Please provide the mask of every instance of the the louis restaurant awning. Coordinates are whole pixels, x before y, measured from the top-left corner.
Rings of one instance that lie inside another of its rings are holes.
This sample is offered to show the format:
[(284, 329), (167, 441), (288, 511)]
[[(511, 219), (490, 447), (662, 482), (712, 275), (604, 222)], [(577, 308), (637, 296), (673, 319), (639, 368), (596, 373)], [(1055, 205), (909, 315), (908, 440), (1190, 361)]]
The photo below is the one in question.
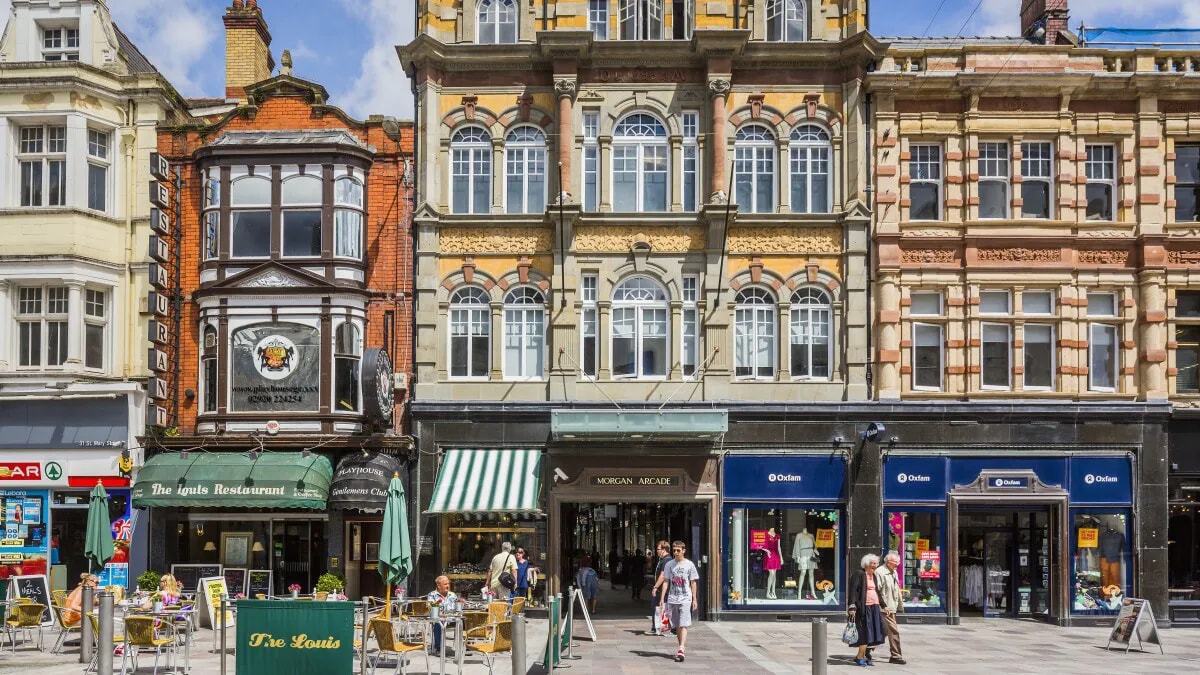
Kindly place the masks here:
[(534, 449), (452, 449), (447, 451), (440, 469), (427, 514), (443, 514), (482, 515), (500, 513), (535, 516), (544, 515), (539, 506), (541, 459), (542, 451)]
[(325, 509), (333, 470), (328, 458), (315, 454), (306, 455), (295, 452), (265, 452), (252, 458), (246, 454), (227, 452), (214, 453), (193, 452), (156, 455), (148, 460), (139, 471), (132, 490), (132, 498), (134, 507), (233, 507)]

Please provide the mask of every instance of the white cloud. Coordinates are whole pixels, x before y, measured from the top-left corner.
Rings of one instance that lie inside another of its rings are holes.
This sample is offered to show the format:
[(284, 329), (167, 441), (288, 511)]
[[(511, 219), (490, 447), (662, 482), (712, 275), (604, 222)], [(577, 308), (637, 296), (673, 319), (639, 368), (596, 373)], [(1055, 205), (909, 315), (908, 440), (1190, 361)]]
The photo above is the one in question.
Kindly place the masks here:
[(205, 86), (217, 89), (223, 82), (224, 74), (223, 69), (214, 77), (212, 59), (205, 59), (219, 34), (220, 20), (199, 8), (197, 0), (170, 0), (166, 8), (161, 0), (113, 0), (108, 4), (114, 20), (138, 47), (175, 87), (183, 96), (223, 95), (223, 91), (206, 91)]
[[(1200, 27), (1200, 3), (1170, 0), (1075, 0), (1070, 3), (1070, 29), (1075, 32), (1081, 23), (1091, 26), (1115, 26), (1131, 28), (1161, 28), (1170, 27), (1191, 28)], [(981, 35), (1014, 36), (1020, 33), (1019, 9), (1026, 0), (983, 0), (982, 6), (964, 31), (964, 35)]]
[(399, 3), (394, 0), (340, 0), (341, 4), (369, 30), (370, 46), (361, 61), (357, 75), (351, 83), (336, 90), (333, 103), (344, 108), (355, 117), (364, 118), (372, 113), (411, 119), (413, 113), (413, 102), (409, 81), (401, 66), (394, 47), (412, 40), (414, 30), (414, 14), (409, 3)]

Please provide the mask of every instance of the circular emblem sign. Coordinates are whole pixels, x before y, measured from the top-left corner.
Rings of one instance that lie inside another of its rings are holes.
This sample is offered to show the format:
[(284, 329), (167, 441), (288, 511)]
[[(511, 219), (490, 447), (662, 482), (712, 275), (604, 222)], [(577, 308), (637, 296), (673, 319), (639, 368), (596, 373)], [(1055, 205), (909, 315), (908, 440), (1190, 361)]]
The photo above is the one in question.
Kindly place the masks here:
[(49, 480), (57, 480), (62, 477), (63, 472), (61, 466), (56, 462), (46, 462), (44, 474)]
[(380, 348), (372, 348), (365, 351), (362, 364), (364, 399), (365, 404), (364, 411), (368, 417), (373, 419), (383, 426), (389, 426), (392, 422), (394, 408), (393, 369), (387, 352)]
[(258, 370), (262, 377), (272, 380), (281, 380), (290, 376), (295, 367), (296, 353), (296, 348), (293, 342), (286, 337), (279, 335), (269, 335), (258, 342), (253, 350)]

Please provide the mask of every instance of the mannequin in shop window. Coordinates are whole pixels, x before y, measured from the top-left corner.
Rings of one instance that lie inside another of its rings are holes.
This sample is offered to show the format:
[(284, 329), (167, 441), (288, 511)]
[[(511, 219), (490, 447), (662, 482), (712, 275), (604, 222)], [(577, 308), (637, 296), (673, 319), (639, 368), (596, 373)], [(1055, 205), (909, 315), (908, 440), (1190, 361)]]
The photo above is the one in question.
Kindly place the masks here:
[(808, 582), (810, 593), (807, 597), (816, 598), (815, 577), (815, 570), (817, 566), (817, 559), (818, 555), (815, 546), (815, 537), (804, 528), (794, 539), (793, 552), (793, 557), (797, 565), (799, 576), (797, 591), (802, 595), (806, 577)]
[(1102, 587), (1107, 589), (1111, 586), (1122, 587), (1121, 565), (1125, 548), (1125, 537), (1124, 533), (1116, 529), (1110, 521), (1104, 530), (1099, 535), (1099, 539), (1101, 582)]
[(763, 568), (767, 573), (767, 586), (766, 599), (777, 599), (776, 592), (776, 578), (778, 570), (782, 567), (781, 538), (773, 527), (768, 530), (766, 537), (765, 554), (763, 562)]

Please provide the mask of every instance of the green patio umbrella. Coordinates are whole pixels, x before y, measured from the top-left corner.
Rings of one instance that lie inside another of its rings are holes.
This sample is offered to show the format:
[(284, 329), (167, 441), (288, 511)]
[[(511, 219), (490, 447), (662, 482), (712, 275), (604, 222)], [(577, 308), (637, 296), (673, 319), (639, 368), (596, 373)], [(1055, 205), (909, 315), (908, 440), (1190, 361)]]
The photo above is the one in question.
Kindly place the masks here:
[(94, 566), (102, 569), (107, 561), (113, 557), (114, 549), (109, 512), (108, 496), (102, 485), (98, 482), (90, 493), (84, 553), (89, 563), (89, 572)]
[(387, 593), (385, 607), (385, 617), (390, 619), (392, 585), (403, 581), (410, 573), (412, 569), (411, 542), (409, 537), (407, 508), (405, 490), (397, 472), (395, 473), (388, 486), (379, 551), (378, 571), (387, 585)]

